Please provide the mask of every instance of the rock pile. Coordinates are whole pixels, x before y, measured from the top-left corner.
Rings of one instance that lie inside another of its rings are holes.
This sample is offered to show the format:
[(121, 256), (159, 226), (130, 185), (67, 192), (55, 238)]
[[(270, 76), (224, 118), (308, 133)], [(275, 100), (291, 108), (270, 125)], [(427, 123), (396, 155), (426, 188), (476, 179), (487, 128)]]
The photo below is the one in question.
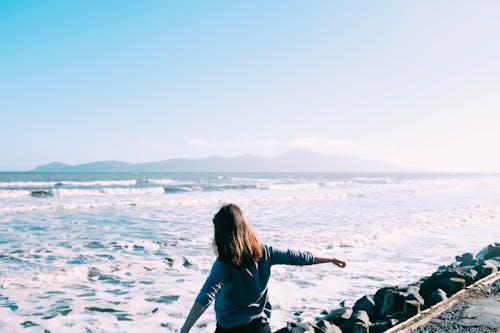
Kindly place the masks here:
[(462, 289), (495, 272), (500, 269), (500, 243), (495, 243), (487, 246), (475, 256), (471, 253), (465, 253), (456, 257), (456, 262), (446, 266), (442, 266), (429, 277), (424, 278), (405, 287), (392, 286), (380, 288), (374, 295), (366, 295), (356, 301), (352, 307), (344, 307), (330, 311), (313, 323), (290, 323), (275, 333), (377, 333), (382, 332), (416, 315), (421, 311), (445, 300)]

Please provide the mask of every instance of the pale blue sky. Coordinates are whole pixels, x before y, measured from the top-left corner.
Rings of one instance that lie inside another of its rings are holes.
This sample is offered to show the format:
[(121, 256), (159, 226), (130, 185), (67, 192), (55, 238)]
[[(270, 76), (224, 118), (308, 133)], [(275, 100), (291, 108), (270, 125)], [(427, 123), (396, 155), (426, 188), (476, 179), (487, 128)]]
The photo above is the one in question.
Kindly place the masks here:
[(500, 1), (122, 1), (0, 1), (0, 170), (27, 170), (44, 163), (58, 161), (73, 164), (98, 160), (151, 161), (177, 157), (201, 157), (215, 154), (229, 156), (251, 153), (269, 156), (294, 148), (303, 148), (319, 152), (340, 153), (439, 171), (500, 171), (500, 19)]

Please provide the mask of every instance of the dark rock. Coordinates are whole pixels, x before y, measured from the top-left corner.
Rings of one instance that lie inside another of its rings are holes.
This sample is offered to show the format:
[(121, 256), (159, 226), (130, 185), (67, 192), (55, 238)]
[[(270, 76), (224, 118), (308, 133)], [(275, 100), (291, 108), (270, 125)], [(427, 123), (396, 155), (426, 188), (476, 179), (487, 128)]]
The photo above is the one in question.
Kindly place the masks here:
[(365, 311), (368, 315), (371, 321), (375, 321), (376, 317), (375, 308), (375, 303), (373, 297), (369, 295), (365, 295), (357, 301), (356, 302), (353, 307), (353, 311), (355, 312), (360, 310)]
[(429, 307), (430, 307), (438, 303), (447, 299), (446, 292), (440, 289), (438, 289), (433, 292), (433, 294), (432, 292), (426, 300), (426, 306)]
[(449, 290), (449, 282), (450, 278), (463, 278), (465, 281), (467, 286), (470, 285), (476, 281), (478, 274), (474, 269), (466, 267), (460, 267), (462, 268), (451, 269), (444, 271), (440, 271), (433, 274), (422, 283), (419, 293), (425, 300), (437, 289), (441, 289), (448, 292)]
[(406, 320), (416, 315), (420, 312), (421, 305), (419, 301), (413, 300), (405, 300), (404, 307), (404, 319)]
[(496, 244), (491, 244), (489, 245), (478, 253), (476, 257), (480, 260), (488, 260), (488, 259), (496, 257), (500, 257), (500, 243), (494, 243)]
[(51, 197), (53, 196), (53, 192), (50, 190), (32, 190), (31, 192), (31, 196), (34, 197), (43, 198), (47, 197)]
[(329, 321), (324, 320), (320, 320), (316, 325), (314, 328), (315, 333), (342, 333), (341, 329), (337, 326), (328, 322)]
[(340, 326), (341, 329), (343, 333), (350, 332), (364, 332), (365, 328), (367, 333), (368, 329), (369, 325), (370, 327), (370, 320), (368, 314), (364, 311), (359, 310), (354, 313), (342, 326)]
[(421, 306), (425, 304), (425, 300), (424, 299), (419, 293), (420, 287), (418, 286), (412, 286), (410, 287), (409, 287), (407, 292), (408, 294), (405, 299), (405, 301), (409, 301), (414, 300), (419, 302)]
[(449, 297), (454, 294), (463, 289), (464, 289), (466, 284), (465, 279), (461, 278), (450, 278), (449, 280), (449, 284), (447, 296)]
[(476, 278), (481, 279), (499, 270), (497, 269), (495, 262), (494, 264), (494, 259), (490, 259), (484, 261), (480, 264), (473, 268), (478, 272), (478, 277)]
[(384, 299), (383, 305), (381, 311), (381, 316), (385, 317), (389, 316), (403, 309), (405, 299), (408, 294), (400, 289), (395, 289), (386, 293)]
[(381, 319), (383, 318), (382, 313), (382, 309), (384, 302), (385, 294), (390, 291), (398, 288), (394, 286), (392, 287), (384, 287), (378, 290), (373, 297), (374, 298), (375, 306), (375, 315), (377, 319)]
[(332, 311), (323, 318), (325, 320), (337, 326), (341, 326), (345, 322), (352, 316), (353, 312), (352, 308), (348, 307), (344, 307)]
[(456, 260), (460, 262), (460, 266), (469, 266), (473, 265), (474, 260), (474, 256), (472, 253), (468, 252), (466, 253), (465, 253), (460, 256), (456, 256)]
[(287, 327), (284, 327), (274, 332), (275, 333), (288, 333), (290, 332)]
[(312, 325), (308, 323), (290, 322), (287, 325), (288, 332), (295, 333), (314, 332), (314, 329)]
[(370, 326), (369, 331), (371, 333), (381, 333), (385, 331), (398, 324), (400, 322), (396, 319), (384, 319), (386, 320), (381, 320), (374, 323)]

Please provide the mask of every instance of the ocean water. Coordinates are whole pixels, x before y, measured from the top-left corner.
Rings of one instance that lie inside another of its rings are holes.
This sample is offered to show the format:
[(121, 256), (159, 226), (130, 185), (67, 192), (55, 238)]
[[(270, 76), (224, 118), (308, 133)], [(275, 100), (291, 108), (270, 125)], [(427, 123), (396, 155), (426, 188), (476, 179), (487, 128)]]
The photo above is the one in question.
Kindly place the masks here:
[[(317, 253), (345, 259), (349, 265), (343, 270), (329, 264), (304, 267), (274, 266), (270, 285), (270, 296), (274, 309), (270, 325), (276, 330), (292, 320), (312, 321), (324, 310), (336, 308), (341, 301), (350, 306), (361, 296), (375, 292), (380, 286), (408, 284), (432, 273), (440, 265), (452, 262), (455, 255), (469, 251), (476, 252), (489, 243), (500, 241), (500, 175), (464, 174), (229, 174), (225, 173), (187, 174), (64, 174), (0, 173), (0, 332), (176, 332), (182, 324), (215, 258), (211, 249), (213, 216), (222, 203), (233, 202), (242, 207), (262, 242), (276, 247), (312, 250)], [(212, 332), (216, 323), (212, 306), (198, 321), (192, 332)]]

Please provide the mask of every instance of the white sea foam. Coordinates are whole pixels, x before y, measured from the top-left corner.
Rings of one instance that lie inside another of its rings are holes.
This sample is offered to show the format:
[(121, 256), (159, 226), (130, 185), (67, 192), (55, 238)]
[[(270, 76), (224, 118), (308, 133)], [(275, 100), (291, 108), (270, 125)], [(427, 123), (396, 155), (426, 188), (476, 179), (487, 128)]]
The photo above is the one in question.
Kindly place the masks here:
[[(262, 241), (273, 246), (309, 249), (317, 253), (345, 258), (349, 264), (344, 271), (328, 264), (309, 267), (275, 266), (270, 283), (270, 296), (274, 309), (271, 325), (276, 330), (299, 315), (302, 320), (310, 320), (344, 300), (350, 305), (358, 298), (383, 286), (408, 283), (431, 273), (440, 265), (453, 261), (455, 255), (468, 251), (476, 252), (487, 243), (499, 240), (500, 206), (500, 177), (452, 176), (364, 176), (360, 178), (330, 175), (233, 177), (221, 175), (190, 179), (185, 175), (178, 179), (169, 174), (157, 178), (146, 176), (139, 179), (157, 179), (158, 185), (153, 182), (125, 185), (102, 183), (93, 185), (52, 188), (53, 197), (31, 198), (31, 191), (5, 187), (0, 190), (0, 307), (0, 331), (15, 331), (28, 321), (38, 325), (22, 329), (27, 332), (49, 330), (53, 332), (75, 331), (112, 332), (155, 331), (174, 332), (179, 329), (209, 271), (214, 258), (211, 248), (213, 215), (222, 202), (234, 202), (242, 207)], [(214, 313), (211, 307), (199, 321), (198, 332), (214, 331)], [(162, 185), (180, 186), (188, 183), (200, 189), (184, 192), (165, 192)]]
[(131, 186), (136, 184), (136, 180), (132, 179), (128, 180), (105, 180), (83, 181), (71, 181), (67, 180), (63, 181), (22, 181), (0, 182), (0, 188), (49, 188), (58, 186), (81, 187), (109, 186)]
[(0, 190), (0, 198), (21, 198), (31, 196), (31, 191), (25, 190)]

